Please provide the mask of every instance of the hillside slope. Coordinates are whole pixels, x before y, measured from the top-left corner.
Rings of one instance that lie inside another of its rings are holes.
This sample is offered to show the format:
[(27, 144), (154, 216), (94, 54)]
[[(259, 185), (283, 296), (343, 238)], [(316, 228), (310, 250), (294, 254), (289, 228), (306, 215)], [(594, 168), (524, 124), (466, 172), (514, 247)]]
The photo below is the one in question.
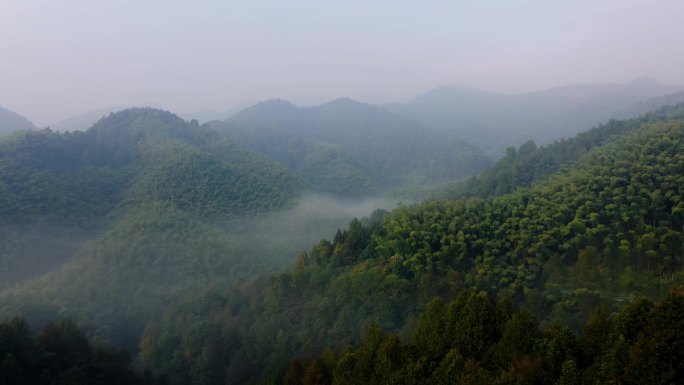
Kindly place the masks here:
[(381, 108), (347, 99), (338, 99), (320, 106), (300, 108), (286, 101), (274, 100), (261, 103), (240, 112), (224, 122), (213, 122), (212, 127), (224, 133), (230, 138), (279, 162), (307, 180), (319, 190), (343, 196), (358, 196), (384, 192), (392, 189), (436, 184), (461, 178), (475, 174), (491, 163), (474, 147), (464, 142), (451, 139), (426, 127), (386, 112)]
[(557, 141), (551, 144), (539, 147), (531, 140), (518, 148), (512, 147), (508, 148), (505, 155), (492, 167), (465, 182), (453, 185), (447, 194), (453, 197), (488, 197), (509, 193), (520, 187), (526, 187), (561, 170), (572, 166), (591, 150), (630, 132), (637, 130), (645, 124), (651, 124), (684, 117), (681, 107), (666, 106), (637, 118), (622, 120), (611, 120), (588, 131), (579, 134), (573, 138)]
[(246, 261), (229, 235), (232, 222), (291, 206), (306, 187), (304, 183), (276, 164), (232, 142), (222, 139), (213, 131), (188, 123), (168, 112), (150, 109), (132, 109), (109, 115), (86, 132), (60, 134), (47, 131), (26, 132), (5, 138), (0, 144), (0, 214), (2, 287), (18, 286), (0, 293), (0, 310), (3, 315), (21, 313), (39, 326), (59, 315), (92, 321), (88, 328), (108, 328), (120, 322), (141, 326), (146, 319), (163, 310), (165, 301), (210, 287), (214, 278), (230, 279), (259, 261)]
[(428, 202), (396, 209), (388, 216), (378, 211), (369, 220), (353, 222), (330, 241), (324, 240), (297, 259), (291, 270), (245, 287), (224, 292), (218, 291), (169, 310), (159, 326), (151, 325), (141, 343), (140, 361), (156, 373), (171, 373), (171, 383), (206, 383), (207, 378), (220, 382), (239, 383), (265, 379), (270, 373), (282, 373), (292, 356), (309, 357), (330, 348), (340, 351), (359, 342), (362, 331), (371, 324), (407, 339), (415, 329), (418, 316), (435, 295), (449, 300), (466, 288), (485, 291), (499, 298), (507, 298), (545, 322), (561, 322), (579, 328), (601, 302), (611, 310), (621, 310), (630, 298), (641, 296), (663, 297), (669, 289), (684, 288), (683, 260), (684, 186), (684, 106), (679, 106), (669, 117), (653, 122), (645, 121), (586, 153), (574, 164), (532, 184), (499, 197)]
[(20, 130), (25, 130), (36, 129), (36, 126), (24, 117), (14, 112), (0, 106), (0, 136), (6, 135)]
[(684, 376), (680, 345), (684, 342), (684, 334), (669, 331), (684, 327), (684, 296), (672, 294), (658, 304), (642, 298), (632, 301), (621, 313), (610, 314), (601, 306), (583, 326), (580, 333), (575, 333), (563, 325), (540, 325), (527, 311), (516, 309), (507, 300), (496, 302), (484, 292), (463, 290), (449, 304), (439, 298), (432, 300), (421, 314), (415, 331), (408, 342), (400, 340), (397, 335), (384, 333), (376, 327), (369, 327), (359, 345), (340, 352), (328, 351), (315, 358), (306, 357), (294, 358), (282, 376), (282, 383), (300, 382), (304, 384), (460, 384), (540, 384), (622, 383), (636, 385), (646, 383), (675, 384)]

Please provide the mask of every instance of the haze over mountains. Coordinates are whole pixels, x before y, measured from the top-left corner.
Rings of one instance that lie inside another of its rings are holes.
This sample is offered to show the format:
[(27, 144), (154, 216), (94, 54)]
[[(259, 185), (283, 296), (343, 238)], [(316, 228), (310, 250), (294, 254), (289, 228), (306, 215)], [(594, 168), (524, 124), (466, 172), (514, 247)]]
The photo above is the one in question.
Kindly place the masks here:
[[(60, 303), (70, 302), (68, 314), (88, 322), (87, 327), (93, 335), (131, 347), (135, 345), (144, 320), (158, 316), (167, 302), (199, 294), (208, 287), (225, 287), (261, 271), (277, 270), (304, 248), (347, 223), (355, 215), (362, 215), (378, 207), (392, 207), (388, 201), (362, 200), (350, 204), (311, 194), (317, 192), (306, 181), (290, 173), (282, 166), (230, 140), (208, 127), (186, 122), (171, 113), (149, 108), (136, 108), (110, 114), (85, 132), (24, 131), (0, 140), (0, 290), (7, 289), (1, 302), (0, 312), (20, 312), (41, 325), (62, 312)], [(139, 296), (147, 298), (141, 302), (132, 299)], [(111, 317), (118, 319), (113, 323), (106, 320)]]
[[(542, 144), (572, 136), (586, 127), (603, 123), (614, 117), (631, 117), (684, 100), (681, 87), (663, 85), (651, 78), (640, 78), (625, 84), (587, 85), (573, 85), (520, 95), (497, 94), (468, 87), (444, 86), (421, 94), (407, 104), (374, 105), (340, 98), (319, 106), (301, 107), (280, 99), (266, 101), (230, 114), (228, 119), (209, 121), (210, 128), (278, 163), (308, 183), (317, 191), (343, 197), (396, 194), (409, 198), (432, 195), (427, 190), (440, 186), (445, 187), (460, 179), (477, 174), (502, 155), (507, 147), (519, 145), (529, 140)], [(51, 128), (59, 132), (84, 131), (100, 119), (119, 108), (108, 108), (83, 114), (55, 124)], [(30, 122), (16, 114), (2, 109), (5, 133), (23, 128), (36, 129)], [(214, 111), (206, 116), (216, 116)]]
[[(655, 109), (665, 104), (675, 104), (684, 99), (678, 92), (684, 90), (684, 86), (666, 86), (651, 78), (644, 77), (622, 84), (571, 85), (522, 94), (502, 94), (465, 86), (443, 86), (418, 95), (411, 102), (377, 105), (394, 115), (395, 121), (400, 117), (413, 121), (417, 128), (426, 129), (448, 135), (451, 140), (469, 142), (495, 161), (507, 146), (521, 144), (530, 139), (542, 145), (563, 137), (570, 137), (586, 128), (616, 118), (632, 117)], [(256, 119), (270, 119), (253, 117), (260, 111), (267, 115), (279, 112), (267, 110), (266, 105), (244, 113), (242, 117), (230, 122), (232, 116), (251, 107), (242, 104), (223, 111), (203, 110), (180, 115), (189, 120), (196, 119), (201, 123), (216, 120), (229, 120), (227, 126), (235, 126), (237, 121), (249, 115)], [(50, 125), (52, 129), (59, 131), (86, 130), (101, 118), (109, 113), (119, 111), (121, 107), (111, 107), (85, 113)], [(305, 129), (291, 126), (296, 123), (312, 125), (312, 122), (297, 122), (293, 116), (281, 116), (288, 121), (289, 129)], [(19, 120), (3, 128), (7, 132), (25, 127), (26, 123)], [(330, 111), (335, 105), (334, 101), (317, 107), (323, 111), (326, 104)], [(308, 111), (316, 111), (315, 107), (304, 107)], [(146, 106), (156, 107), (156, 103), (147, 103)], [(275, 124), (273, 116), (271, 124)]]
[(0, 207), (5, 268), (0, 272), (4, 287), (49, 270), (69, 259), (82, 246), (80, 241), (91, 239), (128, 214), (158, 202), (164, 202), (208, 220), (226, 220), (239, 214), (265, 212), (291, 204), (305, 187), (303, 182), (272, 162), (226, 140), (217, 140), (217, 134), (186, 122), (170, 113), (149, 109), (132, 109), (113, 114), (100, 121), (87, 132), (57, 133), (42, 130), (25, 132), (4, 138), (0, 143), (1, 181), (2, 203)]
[[(125, 107), (121, 106), (114, 106), (86, 112), (48, 125), (53, 130), (61, 132), (74, 131), (85, 131), (102, 118), (108, 115), (130, 107), (149, 107), (163, 109), (158, 103), (148, 102)], [(212, 120), (225, 120), (249, 105), (242, 104), (224, 111), (219, 111), (208, 109), (199, 110), (188, 113), (182, 113), (176, 112), (184, 119), (189, 121), (194, 119), (202, 123)]]
[[(668, 331), (682, 324), (684, 298), (675, 293), (684, 287), (683, 252), (684, 197), (680, 187), (684, 181), (684, 104), (635, 119), (618, 121), (586, 131), (574, 138), (539, 148), (527, 144), (508, 153), (485, 178), (471, 181), (478, 196), (429, 201), (396, 209), (391, 213), (376, 212), (315, 245), (297, 257), (291, 269), (233, 291), (208, 293), (197, 299), (168, 309), (160, 325), (149, 327), (143, 336), (139, 359), (155, 373), (170, 373), (172, 383), (228, 382), (422, 384), (558, 383), (559, 379), (585, 379), (601, 383), (627, 379), (629, 384), (640, 384), (647, 378), (664, 378), (663, 384), (676, 382), (684, 372), (677, 344), (683, 338)], [(675, 292), (658, 305), (642, 297), (664, 298), (669, 290)], [(280, 373), (275, 380), (265, 373)], [(182, 361), (175, 352), (185, 352)]]
[(1, 0), (0, 5), (0, 305), (0, 385), (588, 385), (684, 385), (684, 53), (682, 49), (684, 0), (466, 1), (259, 0), (247, 1), (43, 1)]
[(36, 128), (28, 119), (12, 111), (6, 109), (0, 106), (0, 136), (4, 135), (20, 130), (28, 130)]
[(389, 188), (432, 185), (454, 180), (475, 174), (490, 163), (477, 149), (465, 142), (450, 138), (421, 125), (389, 113), (379, 107), (342, 98), (319, 106), (299, 108), (286, 101), (276, 100), (261, 103), (240, 112), (224, 122), (211, 122), (210, 126), (238, 142), (279, 162), (308, 181), (320, 191), (345, 196), (362, 196), (370, 194), (387, 193)]
[(683, 86), (666, 86), (651, 78), (640, 78), (624, 84), (588, 85), (571, 85), (523, 94), (500, 94), (463, 86), (446, 86), (432, 90), (418, 96), (412, 102), (385, 106), (389, 111), (418, 121), (434, 129), (468, 141), (489, 154), (500, 156), (507, 146), (521, 144), (531, 139), (540, 144), (546, 144), (556, 139), (571, 137), (588, 127), (603, 123), (616, 116), (629, 117), (648, 111), (641, 110), (631, 115), (628, 111), (637, 104), (643, 103), (652, 98), (683, 90)]
[[(612, 121), (569, 139), (540, 147), (531, 142), (510, 148), (495, 166), (479, 149), (444, 132), (385, 108), (342, 98), (320, 106), (301, 108), (282, 100), (267, 101), (244, 110), (225, 120), (202, 125), (154, 108), (134, 108), (107, 115), (85, 132), (23, 131), (0, 138), (0, 317), (19, 313), (39, 328), (60, 317), (73, 317), (92, 340), (119, 345), (138, 355), (141, 367), (178, 384), (261, 382), (281, 374), (293, 355), (315, 356), (327, 348), (339, 350), (360, 342), (360, 331), (373, 322), (387, 332), (410, 335), (432, 295), (453, 298), (478, 289), (513, 301), (540, 319), (580, 327), (598, 302), (622, 311), (622, 297), (646, 295), (659, 299), (668, 288), (682, 288), (682, 143), (683, 105), (665, 108), (632, 120)], [(399, 194), (421, 188), (451, 197), (383, 211), (397, 202), (366, 198)], [(488, 367), (488, 376), (501, 376), (515, 361), (462, 350)], [(583, 371), (603, 359), (597, 352), (578, 357)], [(345, 361), (335, 355), (323, 365), (331, 376)], [(548, 375), (557, 379), (561, 372), (549, 369)], [(677, 93), (656, 100), (677, 100)]]

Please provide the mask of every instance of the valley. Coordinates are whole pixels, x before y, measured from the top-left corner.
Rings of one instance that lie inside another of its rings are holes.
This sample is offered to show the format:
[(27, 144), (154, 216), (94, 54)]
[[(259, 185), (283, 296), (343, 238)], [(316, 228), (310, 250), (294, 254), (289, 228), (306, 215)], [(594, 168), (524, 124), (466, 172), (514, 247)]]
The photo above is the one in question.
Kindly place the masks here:
[[(410, 377), (414, 383), (440, 383), (437, 377), (475, 376), (480, 382), (503, 381), (514, 375), (543, 383), (569, 377), (607, 379), (620, 369), (639, 380), (641, 359), (605, 369), (612, 349), (633, 350), (670, 343), (657, 336), (659, 325), (637, 320), (645, 335), (620, 327), (635, 311), (680, 312), (684, 277), (682, 266), (684, 106), (665, 106), (634, 118), (607, 121), (581, 133), (539, 146), (532, 140), (508, 148), (498, 161), (465, 140), (376, 106), (340, 98), (322, 106), (301, 108), (282, 100), (267, 101), (241, 111), (226, 120), (199, 124), (155, 108), (132, 108), (106, 115), (86, 131), (23, 130), (0, 137), (0, 278), (0, 313), (4, 319), (21, 316), (6, 327), (21, 335), (41, 329), (72, 336), (119, 349), (134, 357), (130, 373), (121, 360), (120, 376), (150, 375), (145, 379), (173, 384), (275, 383), (312, 383), (311, 375), (326, 383), (387, 383)], [(617, 331), (599, 337), (613, 345), (593, 346), (586, 336), (598, 321)], [(569, 343), (575, 346), (561, 358), (544, 356), (537, 346)], [(384, 354), (393, 355), (396, 365), (365, 364)], [(529, 343), (515, 351), (509, 340), (529, 337)], [(488, 330), (464, 340), (457, 330)], [(515, 337), (522, 327), (534, 332), (527, 337)], [(621, 346), (614, 333), (630, 342)], [(449, 336), (436, 336), (437, 330), (448, 330)]]

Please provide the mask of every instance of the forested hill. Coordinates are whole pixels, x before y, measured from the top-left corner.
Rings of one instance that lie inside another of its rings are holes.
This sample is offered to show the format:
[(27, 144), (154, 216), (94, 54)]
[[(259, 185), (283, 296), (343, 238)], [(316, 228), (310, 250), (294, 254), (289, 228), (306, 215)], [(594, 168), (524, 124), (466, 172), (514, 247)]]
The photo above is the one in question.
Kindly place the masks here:
[(23, 222), (43, 222), (80, 225), (89, 220), (99, 220), (115, 207), (136, 204), (155, 199), (170, 201), (182, 208), (192, 208), (197, 215), (218, 217), (240, 213), (249, 213), (281, 206), (301, 190), (299, 181), (282, 168), (260, 156), (219, 137), (216, 133), (192, 123), (188, 123), (170, 113), (152, 109), (130, 109), (111, 115), (96, 123), (89, 131), (59, 134), (48, 130), (23, 132), (4, 138), (0, 145), (3, 198), (1, 209), (3, 223)]
[(684, 296), (673, 294), (655, 304), (643, 298), (634, 300), (622, 313), (610, 314), (601, 306), (583, 326), (578, 336), (565, 326), (555, 325), (542, 327), (529, 312), (517, 310), (506, 300), (497, 303), (483, 292), (465, 290), (448, 304), (438, 298), (431, 301), (420, 317), (414, 333), (408, 342), (402, 341), (395, 335), (385, 333), (373, 326), (368, 328), (360, 345), (339, 353), (328, 351), (318, 357), (301, 360), (294, 358), (282, 376), (282, 384), (428, 384), (432, 385), (471, 384), (577, 384), (596, 383), (645, 384), (677, 384), (684, 375), (683, 353), (680, 345), (684, 340), (683, 334), (673, 331), (684, 327)]
[(243, 278), (239, 271), (250, 266), (236, 248), (238, 244), (229, 237), (231, 223), (242, 218), (291, 206), (306, 187), (305, 183), (271, 161), (221, 137), (216, 132), (185, 121), (168, 112), (151, 109), (131, 109), (109, 115), (87, 131), (61, 134), (46, 130), (21, 132), (1, 139), (0, 151), (0, 289), (11, 287), (0, 294), (0, 313), (4, 316), (21, 314), (38, 326), (62, 316), (72, 316), (108, 338), (118, 325), (136, 335), (147, 318), (160, 314), (165, 301), (206, 288), (215, 279)]
[[(243, 383), (266, 380), (271, 373), (280, 379), (294, 355), (306, 360), (328, 348), (341, 353), (349, 344), (358, 344), (363, 330), (372, 324), (409, 341), (415, 333), (416, 343), (444, 339), (444, 348), (415, 365), (437, 365), (443, 357), (458, 366), (463, 361), (486, 378), (544, 363), (520, 362), (501, 340), (502, 355), (484, 356), (489, 342), (498, 343), (496, 328), (485, 317), (493, 314), (485, 293), (472, 298), (472, 317), (460, 320), (469, 328), (441, 330), (440, 318), (426, 324), (418, 318), (435, 295), (449, 302), (465, 289), (488, 292), (495, 300), (507, 299), (544, 323), (570, 325), (565, 333), (581, 329), (586, 342), (611, 332), (607, 323), (581, 328), (601, 303), (608, 313), (622, 309), (632, 299), (643, 295), (663, 298), (669, 290), (684, 289), (683, 257), (684, 253), (684, 119), (677, 115), (638, 122), (636, 126), (591, 149), (575, 163), (531, 185), (498, 197), (434, 201), (398, 208), (390, 214), (376, 213), (365, 221), (355, 220), (331, 240), (324, 240), (298, 258), (291, 270), (239, 289), (215, 292), (169, 310), (160, 325), (150, 324), (141, 343), (140, 361), (156, 373), (170, 373), (171, 383)], [(620, 369), (630, 365), (627, 354), (634, 347), (632, 339), (610, 351), (597, 339), (598, 345), (587, 345), (585, 357), (569, 352), (562, 358), (556, 356), (550, 377), (536, 382), (553, 383), (564, 372), (591, 372), (594, 358), (604, 354), (613, 354)], [(360, 352), (352, 351), (349, 359), (334, 360), (335, 353), (324, 353), (320, 370), (333, 367), (340, 378), (361, 378), (373, 369)], [(648, 333), (665, 333), (654, 341), (669, 341), (667, 321), (647, 326)], [(681, 370), (673, 360), (662, 361), (664, 379)], [(534, 332), (534, 319), (521, 314), (514, 324)], [(531, 361), (538, 359), (527, 351), (529, 344), (519, 346)], [(427, 366), (417, 372), (429, 376), (435, 367)], [(452, 348), (459, 350), (447, 357), (439, 356)], [(448, 330), (461, 330), (452, 341)], [(672, 305), (681, 311), (679, 298)], [(398, 340), (384, 342), (398, 347)], [(461, 312), (457, 302), (452, 311)], [(371, 348), (378, 340), (371, 336)]]
[(528, 187), (534, 183), (574, 164), (594, 148), (609, 142), (629, 132), (639, 129), (645, 124), (650, 124), (675, 119), (684, 119), (684, 103), (673, 106), (666, 106), (636, 118), (620, 120), (613, 120), (576, 135), (574, 138), (564, 139), (545, 146), (538, 147), (533, 141), (529, 141), (518, 148), (512, 147), (508, 148), (504, 157), (492, 167), (462, 183), (457, 184), (446, 194), (454, 197), (488, 197), (509, 193), (520, 187)]
[(684, 91), (676, 92), (652, 98), (636, 103), (623, 111), (616, 114), (614, 118), (630, 118), (658, 110), (663, 106), (673, 106), (684, 103)]
[(36, 129), (35, 125), (28, 120), (24, 117), (14, 112), (0, 106), (0, 136), (4, 135), (20, 130)]
[(240, 112), (224, 122), (212, 122), (211, 127), (223, 132), (230, 138), (285, 165), (288, 169), (304, 178), (321, 191), (344, 196), (358, 196), (384, 192), (394, 188), (431, 185), (453, 180), (476, 174), (492, 163), (477, 149), (466, 142), (451, 139), (424, 126), (389, 113), (381, 108), (343, 98), (319, 106), (300, 108), (286, 101), (274, 100), (263, 102)]

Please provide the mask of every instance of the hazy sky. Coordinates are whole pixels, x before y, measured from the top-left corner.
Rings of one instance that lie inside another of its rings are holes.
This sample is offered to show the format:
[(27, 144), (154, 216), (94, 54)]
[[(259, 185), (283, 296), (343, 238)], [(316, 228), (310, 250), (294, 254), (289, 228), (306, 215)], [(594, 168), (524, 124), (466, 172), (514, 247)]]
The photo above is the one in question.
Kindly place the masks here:
[(79, 113), (110, 106), (152, 102), (178, 113), (204, 108), (225, 109), (237, 103), (279, 97), (301, 104), (312, 104), (343, 96), (371, 102), (405, 100), (432, 87), (445, 84), (466, 84), (496, 91), (521, 92), (572, 83), (624, 82), (647, 74), (666, 84), (684, 84), (684, 0), (513, 0), (503, 1), (415, 0), (246, 0), (242, 1), (108, 0), (0, 0), (0, 105), (22, 114), (42, 126)]

